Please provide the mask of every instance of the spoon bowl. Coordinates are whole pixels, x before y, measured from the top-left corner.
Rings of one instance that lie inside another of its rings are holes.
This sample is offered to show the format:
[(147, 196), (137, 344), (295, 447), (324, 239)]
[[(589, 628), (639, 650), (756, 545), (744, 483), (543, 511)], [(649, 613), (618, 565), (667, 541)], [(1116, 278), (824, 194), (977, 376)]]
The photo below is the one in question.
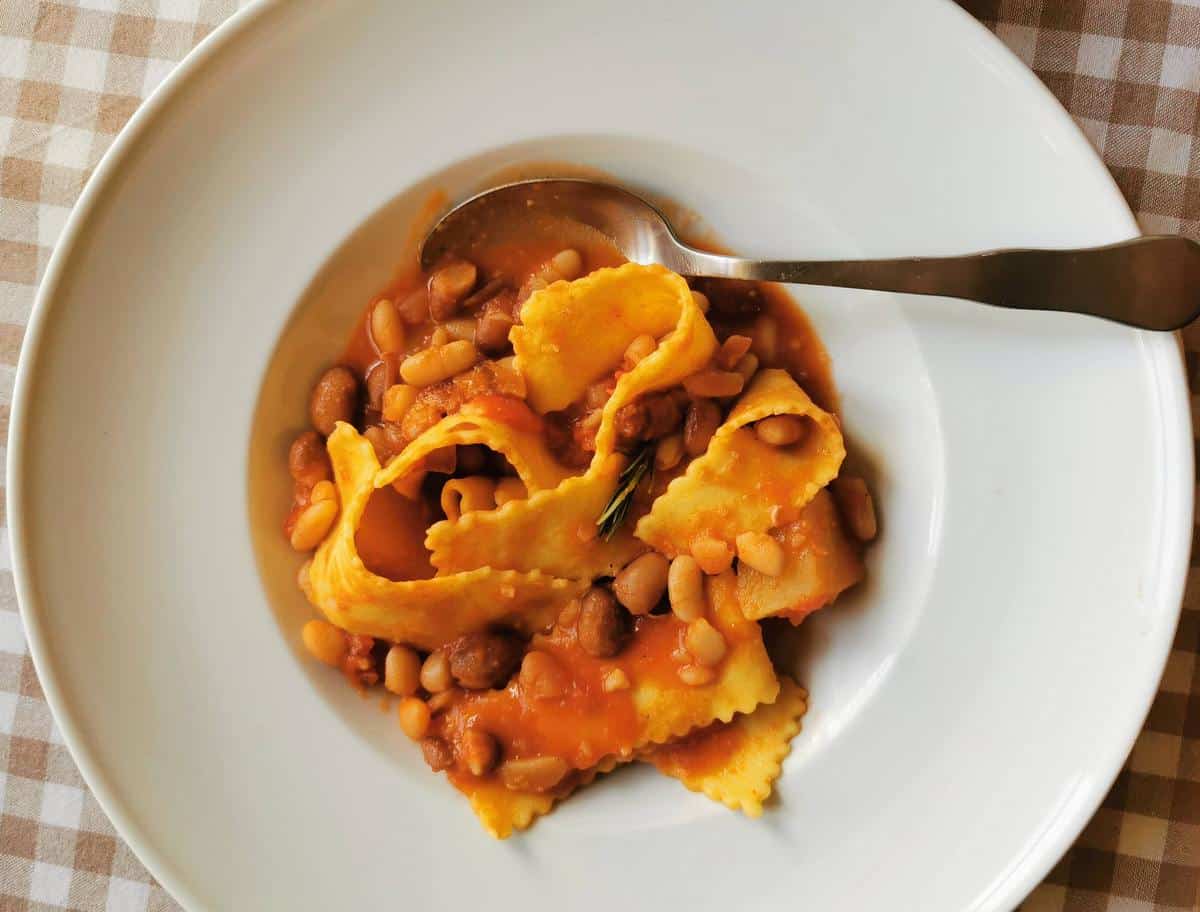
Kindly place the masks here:
[(641, 197), (617, 185), (587, 179), (557, 178), (516, 181), (487, 190), (469, 198), (448, 211), (427, 235), (420, 249), (421, 268), (430, 270), (447, 256), (463, 251), (479, 238), (505, 232), (509, 226), (518, 223), (524, 225), (532, 218), (550, 222), (565, 219), (593, 228), (611, 241), (629, 261), (645, 264), (657, 262), (666, 264), (664, 258), (675, 246), (682, 246), (663, 213)]

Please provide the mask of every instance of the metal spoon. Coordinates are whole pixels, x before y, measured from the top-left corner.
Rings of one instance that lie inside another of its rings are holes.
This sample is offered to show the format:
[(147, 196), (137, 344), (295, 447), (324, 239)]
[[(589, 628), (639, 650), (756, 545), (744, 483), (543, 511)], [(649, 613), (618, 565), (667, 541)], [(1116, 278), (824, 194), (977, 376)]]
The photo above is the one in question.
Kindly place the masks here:
[(423, 242), (419, 257), (423, 268), (429, 269), (450, 253), (466, 254), (471, 247), (503, 234), (506, 228), (532, 219), (568, 220), (588, 226), (610, 239), (631, 262), (659, 264), (686, 276), (723, 277), (955, 297), (1007, 308), (1069, 312), (1094, 316), (1141, 328), (1164, 331), (1182, 328), (1200, 314), (1200, 245), (1180, 236), (1150, 236), (1101, 247), (1061, 250), (1029, 249), (999, 250), (961, 256), (834, 261), (773, 261), (714, 254), (688, 247), (677, 238), (665, 216), (655, 206), (620, 186), (584, 179), (543, 179), (517, 182), (493, 188), (464, 201), (444, 215)]

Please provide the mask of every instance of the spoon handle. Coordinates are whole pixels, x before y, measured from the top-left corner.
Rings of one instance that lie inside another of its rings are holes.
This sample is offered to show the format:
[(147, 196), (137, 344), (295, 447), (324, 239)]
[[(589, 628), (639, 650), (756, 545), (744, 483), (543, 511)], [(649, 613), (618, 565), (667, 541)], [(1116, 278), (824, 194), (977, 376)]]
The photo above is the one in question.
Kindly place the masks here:
[(717, 255), (682, 247), (676, 270), (685, 274), (864, 289), (962, 298), (1002, 307), (1086, 314), (1149, 330), (1178, 330), (1200, 314), (1200, 245), (1182, 236), (1150, 236), (1101, 247), (1062, 250), (1024, 249), (1001, 250), (961, 256), (837, 261), (765, 261)]

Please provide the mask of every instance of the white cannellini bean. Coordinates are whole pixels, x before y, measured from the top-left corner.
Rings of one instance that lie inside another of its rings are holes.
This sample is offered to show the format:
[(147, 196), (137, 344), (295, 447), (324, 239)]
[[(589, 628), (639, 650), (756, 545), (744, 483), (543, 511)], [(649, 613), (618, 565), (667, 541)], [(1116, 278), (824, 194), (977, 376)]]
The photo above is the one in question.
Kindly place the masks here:
[(459, 374), (476, 364), (481, 356), (471, 341), (459, 340), (440, 345), (435, 345), (409, 356), (400, 364), (400, 373), (403, 380), (414, 387), (426, 387)]
[(736, 541), (738, 558), (742, 563), (768, 576), (778, 576), (784, 571), (785, 553), (780, 543), (766, 533), (745, 532), (738, 535)]
[(706, 606), (704, 591), (703, 575), (698, 563), (691, 555), (684, 554), (676, 557), (671, 563), (668, 574), (668, 593), (673, 613), (682, 620), (690, 621), (703, 616)]
[(684, 643), (688, 651), (698, 664), (709, 667), (719, 664), (727, 652), (727, 644), (722, 634), (706, 618), (699, 618), (689, 623), (685, 635)]

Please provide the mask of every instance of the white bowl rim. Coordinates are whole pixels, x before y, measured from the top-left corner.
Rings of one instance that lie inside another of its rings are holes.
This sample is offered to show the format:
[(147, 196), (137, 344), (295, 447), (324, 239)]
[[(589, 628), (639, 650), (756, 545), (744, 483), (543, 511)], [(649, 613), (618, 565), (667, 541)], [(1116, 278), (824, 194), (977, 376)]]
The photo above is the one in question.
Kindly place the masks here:
[[(74, 721), (55, 679), (48, 646), (39, 620), (28, 557), (23, 548), (26, 527), (24, 428), (31, 419), (30, 391), (45, 329), (51, 318), (55, 296), (75, 246), (109, 184), (159, 115), (191, 80), (235, 38), (270, 13), (287, 5), (286, 0), (253, 0), (214, 29), (164, 79), (134, 113), (102, 157), (75, 204), (47, 264), (30, 315), (15, 377), (7, 456), (8, 506), (15, 590), (31, 656), (41, 687), (64, 741), (87, 786), (122, 838), (155, 878), (185, 908), (201, 908), (203, 904), (172, 865), (135, 824)], [(1102, 765), (1111, 775), (1095, 778), (1092, 793), (1079, 802), (1077, 818), (1040, 843), (1041, 852), (1025, 859), (1021, 873), (1004, 879), (1001, 895), (992, 895), (1003, 907), (1017, 904), (1043, 880), (1092, 817), (1123, 767), (1158, 688), (1177, 626), (1190, 559), (1193, 524), (1194, 472), (1182, 470), (1191, 459), (1183, 454), (1193, 435), (1186, 376), (1178, 336), (1141, 332), (1139, 343), (1153, 367), (1164, 418), (1164, 449), (1183, 458), (1165, 463), (1165, 542), (1157, 578), (1160, 602), (1176, 611), (1175, 623), (1163, 626), (1157, 648), (1159, 673), (1143, 682), (1139, 713), (1132, 715), (1124, 738), (1108, 744)], [(1123, 221), (1131, 237), (1140, 234), (1139, 226), (1115, 181), (1078, 125), (1046, 86), (1003, 42), (952, 0), (938, 0), (951, 8), (1012, 81), (1038, 101), (1044, 111), (1070, 123), (1074, 154), (1091, 169), (1090, 178), (1108, 189), (1114, 220)], [(1178, 476), (1172, 491), (1170, 473)]]
[(280, 4), (278, 0), (255, 0), (233, 14), (196, 45), (135, 111), (100, 160), (78, 198), (49, 259), (32, 308), (18, 362), (11, 409), (7, 461), (9, 527), (11, 540), (15, 592), (31, 655), (41, 688), (65, 743), (86, 784), (118, 833), (157, 881), (185, 908), (202, 909), (202, 903), (163, 855), (140, 832), (71, 717), (64, 697), (55, 682), (48, 646), (41, 629), (26, 555), (22, 546), (25, 526), (23, 428), (29, 420), (29, 392), (45, 328), (49, 324), (54, 297), (65, 271), (63, 267), (109, 183), (139, 141), (187, 81), (200, 71), (229, 41)]

